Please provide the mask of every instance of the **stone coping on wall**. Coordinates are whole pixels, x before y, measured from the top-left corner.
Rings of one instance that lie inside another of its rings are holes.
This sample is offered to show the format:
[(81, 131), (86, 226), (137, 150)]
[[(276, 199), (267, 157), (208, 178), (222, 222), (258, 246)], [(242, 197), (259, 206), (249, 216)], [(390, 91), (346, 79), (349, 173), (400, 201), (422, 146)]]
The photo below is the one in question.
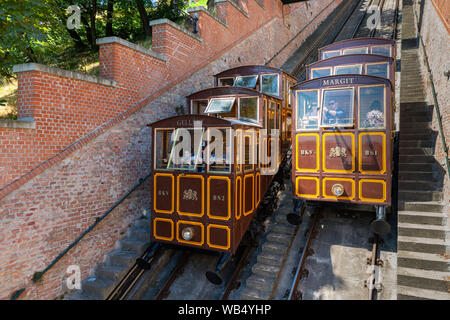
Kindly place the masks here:
[(117, 43), (126, 47), (147, 55), (151, 56), (160, 60), (165, 61), (167, 60), (166, 56), (163, 54), (147, 49), (123, 39), (115, 36), (110, 36), (112, 37), (106, 37), (100, 38), (96, 40), (96, 44), (99, 45), (114, 43)]
[(36, 63), (24, 63), (26, 64), (21, 64), (13, 66), (13, 72), (16, 73), (32, 71), (38, 71), (47, 73), (63, 77), (70, 78), (78, 80), (90, 82), (106, 86), (114, 87), (118, 86), (115, 81), (82, 73), (65, 70)]
[(227, 24), (209, 11), (205, 7), (199, 6), (200, 7), (196, 7), (188, 8), (187, 11), (189, 13), (195, 13), (200, 12), (200, 11), (205, 13), (218, 22), (224, 26), (224, 27), (228, 28), (228, 24)]
[(9, 119), (0, 119), (0, 128), (24, 129), (36, 129), (36, 124), (33, 118), (28, 118), (26, 119), (11, 120)]
[(216, 5), (217, 3), (228, 2), (232, 5), (245, 16), (248, 18), (249, 18), (249, 14), (240, 7), (239, 8), (238, 4), (231, 0), (215, 0)]
[(163, 19), (158, 19), (150, 21), (149, 25), (152, 26), (164, 24), (167, 24), (180, 31), (201, 42), (203, 42), (202, 41), (201, 37), (187, 30), (181, 26), (174, 22), (166, 18), (161, 18)]

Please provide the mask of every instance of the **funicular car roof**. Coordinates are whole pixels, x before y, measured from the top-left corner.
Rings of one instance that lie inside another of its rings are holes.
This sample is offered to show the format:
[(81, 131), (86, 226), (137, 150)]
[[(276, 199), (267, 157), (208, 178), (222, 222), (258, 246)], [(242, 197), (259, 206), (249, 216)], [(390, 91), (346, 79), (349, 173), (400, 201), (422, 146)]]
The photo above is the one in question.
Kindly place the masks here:
[(167, 118), (159, 120), (147, 125), (154, 128), (193, 128), (195, 121), (201, 121), (203, 127), (237, 127), (246, 126), (250, 127), (261, 128), (262, 126), (258, 124), (235, 119), (227, 119), (209, 116), (204, 115), (192, 114), (186, 115), (180, 115)]
[[(388, 86), (392, 91), (392, 86), (390, 80), (388, 79), (370, 75), (346, 74), (342, 75), (336, 75), (321, 77), (314, 79), (308, 80), (298, 83), (292, 87), (292, 90), (307, 89), (313, 89), (334, 87), (345, 86), (365, 85), (365, 84), (369, 85), (374, 84), (384, 84)], [(335, 79), (344, 79), (347, 78), (355, 78), (358, 82), (351, 84), (329, 84), (325, 86), (323, 81)]]
[(319, 48), (319, 53), (321, 53), (325, 51), (330, 51), (334, 49), (347, 48), (346, 44), (350, 44), (353, 46), (374, 45), (393, 45), (396, 43), (393, 40), (384, 38), (374, 38), (364, 37), (362, 38), (348, 39), (332, 43), (326, 46)]
[(281, 69), (273, 67), (261, 65), (247, 65), (243, 66), (239, 66), (234, 68), (228, 69), (214, 75), (214, 77), (231, 77), (251, 75), (273, 73), (281, 73), (285, 74), (294, 79), (296, 79), (296, 77), (285, 71)]

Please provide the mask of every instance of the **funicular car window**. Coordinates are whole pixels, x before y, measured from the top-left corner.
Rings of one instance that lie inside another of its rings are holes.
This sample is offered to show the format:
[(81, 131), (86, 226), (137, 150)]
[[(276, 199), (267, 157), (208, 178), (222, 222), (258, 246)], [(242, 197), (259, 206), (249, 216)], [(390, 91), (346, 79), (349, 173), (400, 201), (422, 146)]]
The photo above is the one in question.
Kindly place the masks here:
[(340, 56), (341, 54), (340, 50), (335, 50), (337, 51), (329, 51), (323, 52), (323, 59), (326, 59), (337, 56)]
[(330, 67), (328, 68), (320, 68), (312, 69), (311, 72), (311, 78), (313, 79), (321, 77), (330, 76), (332, 72), (332, 68)]
[(167, 167), (173, 143), (172, 136), (174, 129), (155, 129), (154, 155), (155, 159), (154, 160), (154, 165), (155, 169), (166, 169)]
[(192, 101), (192, 111), (191, 109), (192, 114), (205, 114), (205, 111), (208, 104), (208, 101), (206, 100), (196, 100)]
[(318, 128), (319, 110), (319, 97), (318, 90), (311, 91), (297, 91), (297, 121), (296, 130), (313, 130)]
[(372, 128), (383, 129), (385, 126), (385, 109), (384, 86), (373, 86), (369, 87), (359, 87), (359, 116), (360, 120), (359, 127), (361, 129), (374, 129)]
[(343, 51), (343, 55), (358, 54), (367, 54), (368, 52), (368, 47), (361, 47), (359, 48), (352, 48), (344, 49)]
[(356, 64), (358, 65), (337, 66), (335, 68), (335, 75), (350, 74), (362, 74), (362, 66), (361, 64)]
[(167, 167), (169, 169), (185, 171), (204, 172), (206, 168), (201, 156), (206, 145), (206, 144), (203, 140), (204, 128), (198, 128), (194, 129), (188, 128), (177, 128), (173, 136), (173, 142)]
[(385, 45), (383, 46), (373, 46), (371, 49), (371, 53), (374, 54), (386, 56), (391, 57), (391, 46), (389, 45)]
[(207, 141), (206, 152), (203, 156), (204, 161), (206, 161), (208, 165), (208, 172), (223, 173), (229, 173), (231, 170), (231, 158), (233, 155), (232, 151), (231, 138), (231, 129), (213, 128), (207, 128), (206, 133)]
[(234, 78), (220, 78), (219, 81), (219, 86), (233, 86), (234, 80)]
[(354, 88), (349, 88), (347, 89), (337, 89), (323, 90), (321, 121), (321, 127), (339, 127), (352, 126), (353, 124)]
[(253, 89), (256, 87), (258, 77), (257, 75), (251, 76), (237, 76), (235, 80), (233, 86), (238, 87), (243, 87)]
[(210, 100), (207, 107), (205, 111), (205, 113), (225, 113), (230, 112), (231, 109), (234, 103), (235, 99), (234, 97), (230, 98), (214, 98)]
[(241, 120), (254, 122), (258, 122), (258, 98), (256, 97), (247, 97), (243, 98), (239, 98), (239, 119)]
[(279, 95), (279, 75), (277, 74), (271, 74), (267, 75), (261, 75), (261, 91), (264, 93), (277, 96)]
[(388, 64), (386, 63), (380, 63), (376, 64), (367, 64), (366, 67), (366, 74), (369, 75), (376, 76), (384, 78), (388, 78)]
[(255, 144), (253, 140), (254, 134), (253, 130), (249, 130), (251, 131), (245, 131), (244, 134), (244, 171), (252, 170), (253, 169), (253, 165), (255, 162)]

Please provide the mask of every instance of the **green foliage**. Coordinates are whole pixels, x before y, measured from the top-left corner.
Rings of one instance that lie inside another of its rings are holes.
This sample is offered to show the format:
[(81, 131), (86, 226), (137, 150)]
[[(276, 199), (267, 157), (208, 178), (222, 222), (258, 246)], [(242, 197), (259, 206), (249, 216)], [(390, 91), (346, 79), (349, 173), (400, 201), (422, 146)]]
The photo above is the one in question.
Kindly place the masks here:
[[(95, 39), (106, 36), (108, 0), (0, 0), (0, 86), (15, 77), (12, 67), (16, 64), (35, 62), (70, 70), (75, 71), (82, 71), (84, 66), (93, 62), (93, 59), (98, 59), (97, 47), (92, 42), (89, 34), (95, 26)], [(147, 47), (151, 46), (143, 30), (143, 23), (137, 7), (137, 0), (114, 0), (112, 19), (112, 31), (114, 35), (132, 42), (143, 42)], [(182, 13), (188, 6), (189, 0), (159, 0), (155, 6), (151, 0), (142, 0), (149, 20), (164, 18), (179, 22)], [(70, 14), (65, 10), (72, 5), (78, 5), (81, 9), (81, 24), (80, 29), (68, 30), (65, 25)], [(197, 6), (207, 0), (201, 0), (193, 6)], [(92, 26), (91, 16), (95, 20)]]

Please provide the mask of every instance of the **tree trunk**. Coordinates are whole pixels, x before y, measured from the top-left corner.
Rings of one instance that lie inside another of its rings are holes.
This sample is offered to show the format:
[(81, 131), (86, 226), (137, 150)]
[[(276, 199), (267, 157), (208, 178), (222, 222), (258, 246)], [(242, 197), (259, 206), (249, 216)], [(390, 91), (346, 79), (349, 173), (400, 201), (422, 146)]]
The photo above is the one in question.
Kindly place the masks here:
[(96, 22), (97, 4), (97, 0), (92, 0), (92, 8), (90, 14), (91, 32), (91, 47), (94, 48), (96, 47)]
[(108, 0), (107, 7), (107, 12), (106, 33), (106, 37), (113, 36), (113, 30), (112, 26), (113, 22), (113, 14), (114, 4), (114, 0)]
[(144, 31), (147, 37), (151, 37), (152, 35), (151, 26), (150, 28), (149, 22), (149, 18), (147, 13), (145, 7), (143, 0), (135, 0), (140, 16)]

